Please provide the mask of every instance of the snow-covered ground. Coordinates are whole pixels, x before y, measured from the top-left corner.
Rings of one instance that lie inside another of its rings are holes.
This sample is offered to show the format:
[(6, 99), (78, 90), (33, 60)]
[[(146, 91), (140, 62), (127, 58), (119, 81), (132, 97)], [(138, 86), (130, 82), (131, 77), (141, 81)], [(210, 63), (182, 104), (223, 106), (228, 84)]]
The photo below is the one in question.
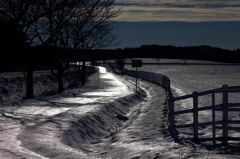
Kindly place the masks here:
[(201, 146), (188, 142), (180, 144), (175, 142), (169, 135), (166, 120), (166, 94), (164, 89), (159, 86), (140, 80), (140, 88), (137, 94), (135, 92), (134, 79), (127, 77), (119, 77), (107, 72), (105, 68), (99, 66), (99, 72), (90, 76), (88, 82), (84, 87), (67, 90), (60, 94), (46, 97), (36, 97), (35, 99), (18, 101), (10, 104), (1, 104), (0, 109), (0, 158), (11, 158), (15, 159), (32, 158), (55, 158), (59, 159), (66, 158), (120, 158), (202, 158), (239, 158), (239, 154), (230, 152), (226, 154), (226, 151), (218, 149), (214, 150), (208, 150)]
[[(22, 72), (13, 72), (9, 73), (0, 73), (0, 104), (2, 104), (8, 102), (14, 102), (22, 99), (27, 96), (26, 95), (26, 76), (27, 75)], [(57, 77), (56, 73), (55, 75), (49, 71), (35, 71), (34, 74), (33, 78), (34, 84), (33, 92), (35, 96), (48, 95), (52, 94), (56, 94), (57, 90)], [(64, 82), (64, 88), (74, 87), (75, 86), (80, 85), (80, 75), (79, 71), (75, 70), (65, 71), (63, 80)]]
[[(190, 60), (186, 61), (176, 60), (170, 60), (160, 59), (163, 64), (155, 65), (145, 65), (137, 70), (141, 71), (152, 72), (157, 74), (161, 74), (165, 75), (170, 78), (172, 91), (175, 97), (191, 94), (195, 91), (199, 91), (199, 92), (207, 90), (219, 88), (224, 85), (235, 86), (240, 86), (240, 65), (224, 65), (220, 63), (199, 61)], [(193, 104), (193, 100), (191, 98), (186, 100), (182, 100), (175, 103), (175, 110), (191, 109)], [(191, 124), (193, 121), (192, 113), (181, 115), (176, 116), (177, 125), (187, 124)], [(210, 122), (212, 117), (212, 113), (209, 109), (209, 111), (203, 111), (199, 113), (199, 122), (202, 123), (206, 122)], [(199, 98), (199, 106), (210, 106), (212, 103), (212, 95), (207, 96)], [(229, 96), (229, 103), (240, 103), (240, 93), (230, 93)], [(208, 127), (203, 127), (199, 132), (202, 136), (207, 137), (212, 137), (211, 125)], [(180, 135), (186, 138), (188, 137), (192, 137), (193, 134), (193, 130), (187, 129), (179, 129)], [(239, 116), (240, 112), (229, 112), (229, 120), (240, 120)], [(229, 135), (235, 137), (240, 137), (240, 131), (229, 131)], [(216, 104), (220, 104), (222, 101), (222, 97), (219, 93), (216, 96), (217, 101)], [(221, 120), (222, 115), (219, 111), (216, 115), (217, 121)], [(154, 59), (150, 59), (142, 62), (155, 62)], [(134, 70), (131, 66), (127, 66), (126, 65), (127, 69)], [(218, 136), (222, 134), (221, 130), (217, 131)], [(164, 63), (172, 63), (174, 64), (170, 64), (164, 65)]]
[[(222, 87), (223, 85), (227, 85), (231, 86), (240, 85), (240, 65), (221, 65), (221, 63), (211, 62), (202, 61), (188, 60), (186, 62), (182, 60), (160, 59), (160, 64), (158, 65), (145, 65), (137, 69), (140, 71), (144, 71), (162, 74), (170, 78), (171, 82), (171, 86), (173, 90), (174, 96), (180, 96), (193, 93), (195, 91), (201, 91), (213, 89)], [(156, 62), (156, 59), (144, 59), (143, 62)], [(136, 70), (133, 68), (129, 65), (126, 65), (126, 68), (129, 69)], [(174, 63), (172, 64), (164, 65), (164, 63)], [(199, 63), (202, 65), (197, 65)], [(191, 65), (195, 63), (196, 65)], [(182, 63), (182, 65), (179, 64)], [(187, 64), (190, 63), (190, 65)]]
[[(16, 102), (9, 104), (2, 104), (0, 117), (1, 123), (1, 131), (0, 135), (1, 140), (0, 145), (1, 149), (0, 158), (19, 158), (23, 157), (32, 158), (53, 157), (58, 158), (69, 157), (80, 158), (86, 156), (86, 153), (80, 152), (74, 149), (74, 144), (82, 145), (77, 142), (82, 142), (80, 138), (74, 142), (70, 141), (75, 139), (70, 135), (81, 137), (82, 135), (84, 140), (95, 133), (90, 131), (89, 134), (84, 134), (80, 133), (82, 127), (83, 131), (88, 125), (92, 127), (91, 118), (88, 124), (86, 118), (90, 112), (90, 114), (101, 111), (105, 105), (112, 102), (117, 98), (124, 97), (133, 94), (130, 88), (115, 78), (111, 73), (107, 73), (104, 68), (100, 68), (100, 74), (94, 74), (90, 79), (89, 83), (83, 88), (78, 88), (66, 91), (58, 95), (47, 97), (39, 97), (35, 99)], [(98, 135), (107, 135), (108, 130), (102, 130), (102, 134), (95, 134)], [(97, 121), (101, 119), (101, 114), (98, 116), (94, 116), (95, 120)], [(74, 130), (75, 125), (72, 124), (83, 124), (83, 127), (77, 125), (75, 126), (80, 129)], [(120, 117), (121, 112), (127, 111), (123, 109), (118, 113)], [(82, 118), (87, 123), (80, 123)], [(115, 122), (110, 120), (109, 120), (109, 122)], [(109, 129), (111, 132), (111, 126)], [(94, 139), (97, 137), (91, 137)]]

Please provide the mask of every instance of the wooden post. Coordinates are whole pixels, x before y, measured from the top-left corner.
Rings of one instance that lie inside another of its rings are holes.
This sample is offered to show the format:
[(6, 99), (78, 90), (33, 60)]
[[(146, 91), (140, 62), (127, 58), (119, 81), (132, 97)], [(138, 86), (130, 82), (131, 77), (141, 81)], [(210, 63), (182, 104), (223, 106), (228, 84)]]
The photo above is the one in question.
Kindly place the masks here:
[(136, 90), (135, 90), (137, 93), (138, 83), (138, 67), (136, 67)]
[(171, 96), (168, 101), (169, 102), (168, 105), (168, 120), (170, 128), (169, 129), (171, 135), (176, 141), (177, 136), (176, 132), (174, 117), (174, 97)]
[[(227, 91), (223, 89), (223, 143), (224, 145), (228, 144), (228, 93)], [(223, 88), (226, 88), (227, 86), (228, 85), (224, 85)]]
[(213, 125), (212, 126), (212, 134), (213, 142), (213, 146), (216, 146), (216, 136), (215, 123), (216, 119), (215, 118), (215, 93), (212, 93), (212, 121)]
[(194, 135), (194, 139), (193, 137), (194, 142), (198, 142), (198, 92), (193, 92), (193, 123)]

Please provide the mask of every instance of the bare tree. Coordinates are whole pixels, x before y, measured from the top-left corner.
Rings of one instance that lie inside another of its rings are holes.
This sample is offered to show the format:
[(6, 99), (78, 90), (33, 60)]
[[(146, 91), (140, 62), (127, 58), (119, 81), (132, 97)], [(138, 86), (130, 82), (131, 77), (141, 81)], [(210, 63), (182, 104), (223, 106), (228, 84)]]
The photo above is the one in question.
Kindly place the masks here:
[(114, 42), (117, 36), (112, 33), (113, 27), (112, 22), (111, 24), (111, 19), (115, 17), (119, 14), (119, 11), (113, 8), (113, 4), (115, 0), (95, 0), (95, 1), (88, 2), (90, 1), (84, 1), (80, 4), (81, 6), (79, 10), (76, 10), (76, 15), (81, 15), (76, 17), (72, 23), (73, 23), (72, 27), (73, 35), (72, 37), (73, 47), (79, 56), (81, 56), (82, 62), (82, 79), (83, 85), (85, 82), (85, 58), (87, 50), (97, 48), (101, 48), (113, 45), (115, 44)]
[[(2, 0), (0, 3), (0, 11), (1, 19), (5, 19), (11, 21), (21, 32), (25, 34), (26, 38), (26, 43), (29, 46), (40, 45), (44, 45), (46, 46), (56, 44), (61, 35), (60, 33), (70, 18), (68, 13), (74, 8), (77, 2), (66, 0), (39, 0), (35, 1), (29, 0)], [(26, 98), (33, 98), (33, 76), (34, 66), (38, 58), (38, 56), (28, 47), (26, 47), (24, 52), (26, 53), (24, 62), (26, 66), (27, 76), (27, 83)]]
[[(107, 22), (116, 16), (118, 12), (114, 10), (113, 6), (114, 0), (40, 0), (36, 1), (28, 0), (2, 0), (0, 3), (0, 18), (11, 19), (21, 32), (25, 34), (27, 38), (26, 43), (30, 46), (39, 45), (48, 46), (45, 48), (50, 48), (49, 52), (52, 52), (53, 59), (54, 59), (58, 69), (58, 87), (59, 91), (63, 90), (62, 74), (65, 70), (74, 56), (81, 50), (105, 46), (110, 44), (113, 40), (113, 36), (109, 33), (111, 32), (110, 26)], [(27, 68), (27, 98), (33, 97), (33, 77), (34, 65), (37, 58), (29, 49), (26, 49), (28, 59), (25, 61)], [(70, 51), (71, 47), (74, 51)]]
[(58, 91), (62, 91), (64, 89), (63, 86), (63, 81), (62, 77), (64, 72), (68, 66), (71, 58), (71, 51), (69, 51), (69, 48), (71, 48), (70, 40), (69, 40), (72, 35), (69, 28), (70, 26), (70, 21), (75, 19), (76, 15), (74, 13), (77, 8), (79, 1), (75, 0), (49, 0), (49, 2), (44, 6), (44, 10), (49, 11), (50, 9), (50, 12), (42, 22), (41, 26), (39, 27), (42, 29), (37, 29), (35, 30), (42, 33), (38, 33), (39, 36), (39, 40), (43, 43), (42, 44), (46, 45), (50, 47), (50, 51), (57, 67), (58, 87)]
[[(25, 40), (26, 45), (24, 46), (30, 45), (32, 38), (31, 28), (33, 24), (37, 22), (40, 18), (47, 14), (47, 13), (43, 12), (41, 5), (43, 2), (43, 0), (34, 1), (30, 0), (2, 0), (0, 3), (1, 12), (0, 17), (3, 20), (11, 22), (14, 27), (17, 28), (18, 31), (23, 33), (26, 38), (25, 37), (26, 42)], [(26, 94), (27, 98), (29, 98), (33, 97), (33, 80), (34, 60), (35, 56), (34, 55), (29, 53), (29, 51), (28, 47), (24, 47), (26, 48), (23, 48), (25, 53), (27, 53), (27, 57), (24, 62), (26, 66), (27, 74), (27, 89)]]
[(37, 24), (35, 28), (39, 27), (42, 29), (36, 29), (39, 41), (52, 47), (57, 48), (63, 48), (58, 51), (53, 53), (58, 72), (58, 90), (61, 91), (63, 90), (63, 84), (62, 77), (64, 72), (68, 67), (70, 62), (79, 54), (83, 60), (83, 68), (82, 66), (83, 74), (83, 84), (85, 81), (85, 50), (91, 49), (99, 47), (108, 46), (113, 43), (113, 42), (116, 37), (115, 35), (111, 34), (112, 29), (111, 23), (109, 22), (112, 18), (117, 17), (118, 11), (114, 10), (113, 6), (114, 0), (80, 0), (49, 0), (49, 2), (44, 6), (44, 10), (49, 11), (49, 13), (43, 21), (41, 21), (41, 25)]
[[(64, 72), (68, 67), (73, 58), (79, 56), (83, 59), (82, 76), (83, 74), (82, 82), (85, 83), (85, 56), (86, 50), (97, 48), (105, 46), (110, 46), (113, 42), (115, 40), (116, 36), (112, 34), (113, 27), (109, 21), (117, 15), (118, 11), (114, 10), (113, 7), (114, 0), (93, 0), (95, 1), (87, 0), (60, 0), (52, 0), (46, 6), (45, 4), (44, 10), (49, 11), (50, 9), (50, 14), (47, 15), (46, 19), (42, 20), (40, 25), (38, 24), (35, 26), (42, 29), (36, 29), (39, 41), (50, 46), (54, 48), (62, 48), (58, 51), (52, 51), (55, 62), (58, 72), (58, 90), (61, 91), (63, 90), (63, 84), (62, 77)], [(61, 9), (55, 9), (56, 7)]]

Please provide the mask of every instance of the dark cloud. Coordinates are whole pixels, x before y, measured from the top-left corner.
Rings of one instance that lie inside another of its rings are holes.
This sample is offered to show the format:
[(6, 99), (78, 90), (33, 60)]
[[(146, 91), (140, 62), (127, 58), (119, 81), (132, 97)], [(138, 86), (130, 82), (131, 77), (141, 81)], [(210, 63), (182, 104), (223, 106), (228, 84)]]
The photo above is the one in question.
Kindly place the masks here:
[(186, 21), (190, 22), (205, 21), (240, 21), (240, 0), (236, 1), (237, 0), (213, 0), (209, 1), (205, 0), (198, 1), (194, 0), (150, 0), (152, 1), (144, 0), (116, 0), (115, 7), (121, 8), (122, 14), (116, 20), (123, 21)]
[(228, 1), (226, 2), (230, 2), (228, 3), (225, 2), (227, 1), (219, 1), (215, 1), (215, 4), (214, 1), (194, 1), (188, 0), (190, 1), (183, 1), (180, 3), (177, 1), (173, 1), (170, 3), (167, 1), (155, 1), (147, 2), (149, 1), (143, 2), (138, 2), (136, 1), (135, 3), (131, 1), (129, 2), (120, 2), (116, 1), (115, 6), (133, 6), (156, 7), (160, 7), (177, 8), (218, 8), (235, 7), (239, 7), (240, 9), (240, 1), (233, 3), (229, 3), (232, 1)]

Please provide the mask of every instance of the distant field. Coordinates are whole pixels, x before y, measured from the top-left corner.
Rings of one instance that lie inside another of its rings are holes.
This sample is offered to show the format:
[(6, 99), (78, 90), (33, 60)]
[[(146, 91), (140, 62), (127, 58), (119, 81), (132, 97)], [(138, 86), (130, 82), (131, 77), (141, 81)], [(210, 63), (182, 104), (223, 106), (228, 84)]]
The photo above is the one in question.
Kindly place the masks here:
[[(191, 94), (195, 91), (201, 92), (202, 91), (219, 88), (223, 85), (236, 86), (240, 86), (240, 65), (221, 65), (221, 63), (218, 65), (208, 65), (212, 62), (197, 61), (185, 61), (186, 65), (173, 64), (163, 65), (145, 65), (137, 70), (144, 71), (156, 73), (165, 75), (169, 77), (171, 82), (171, 87), (174, 97)], [(175, 108), (176, 110), (187, 109), (192, 109), (192, 99), (186, 99), (176, 103)], [(179, 115), (176, 119), (178, 124), (188, 124), (192, 123), (192, 117), (191, 113), (186, 115)], [(199, 122), (207, 122), (211, 120), (211, 110), (207, 111), (202, 111), (199, 115)], [(199, 106), (208, 106), (212, 104), (211, 95), (203, 98), (199, 98)], [(240, 103), (240, 93), (236, 93), (234, 94), (229, 94), (229, 102)], [(211, 126), (210, 126), (200, 131), (205, 137), (211, 137)], [(229, 115), (229, 119), (235, 120), (239, 120), (239, 112), (230, 112)], [(188, 129), (181, 129), (180, 131), (181, 135), (186, 136), (192, 134), (192, 130)], [(232, 135), (232, 136), (239, 137), (239, 131), (233, 131), (228, 133)], [(162, 60), (162, 62), (171, 62), (175, 63), (182, 62), (179, 60)], [(192, 63), (206, 63), (206, 65), (188, 65), (189, 62)], [(222, 113), (216, 114), (218, 120), (220, 120)], [(125, 68), (135, 70), (129, 64)], [(220, 104), (222, 101), (222, 97), (218, 97)], [(220, 130), (216, 133), (221, 134)], [(156, 59), (152, 59), (153, 62)]]
[[(158, 65), (145, 65), (137, 70), (144, 71), (162, 74), (168, 76), (171, 81), (171, 88), (175, 91), (175, 95), (182, 95), (189, 94), (195, 91), (202, 91), (222, 87), (222, 85), (227, 85), (231, 86), (240, 85), (240, 65), (208, 65), (211, 64), (221, 64), (221, 63), (201, 61), (187, 60), (178, 60), (160, 59), (160, 64)], [(157, 63), (156, 59), (144, 59), (143, 62), (152, 62)], [(164, 63), (181, 63), (184, 65), (174, 65), (176, 64), (168, 65), (164, 65)], [(129, 64), (125, 68), (135, 70)], [(187, 65), (190, 63), (195, 63), (197, 64), (202, 63), (199, 65)], [(202, 65), (204, 62), (207, 65)], [(186, 63), (186, 65), (183, 64)]]

